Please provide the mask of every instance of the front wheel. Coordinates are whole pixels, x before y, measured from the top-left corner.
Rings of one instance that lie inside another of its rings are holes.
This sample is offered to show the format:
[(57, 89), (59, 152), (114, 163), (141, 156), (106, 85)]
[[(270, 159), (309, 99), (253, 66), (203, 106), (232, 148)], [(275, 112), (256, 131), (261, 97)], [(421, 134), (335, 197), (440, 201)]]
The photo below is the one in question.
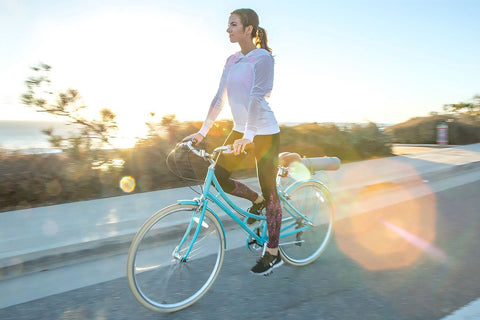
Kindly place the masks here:
[(174, 312), (190, 306), (201, 298), (208, 290), (215, 280), (219, 272), (223, 261), (225, 250), (225, 242), (224, 233), (219, 221), (210, 211), (206, 210), (203, 220), (198, 206), (175, 204), (159, 211), (149, 218), (139, 230), (133, 240), (129, 250), (127, 262), (127, 277), (130, 288), (134, 296), (143, 306), (154, 311), (165, 312)]
[(292, 265), (299, 266), (306, 265), (316, 260), (325, 250), (333, 232), (334, 218), (334, 209), (329, 190), (322, 184), (316, 181), (305, 181), (286, 190), (285, 194), (288, 200), (282, 203), (283, 214), (282, 225), (282, 230), (280, 242), (280, 252), (284, 261)]

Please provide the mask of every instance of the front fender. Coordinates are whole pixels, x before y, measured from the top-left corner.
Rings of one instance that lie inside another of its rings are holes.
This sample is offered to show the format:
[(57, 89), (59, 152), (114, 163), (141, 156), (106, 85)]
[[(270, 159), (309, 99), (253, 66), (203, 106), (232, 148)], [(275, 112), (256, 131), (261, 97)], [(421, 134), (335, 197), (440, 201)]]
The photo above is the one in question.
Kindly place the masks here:
[(178, 200), (177, 202), (182, 205), (199, 205), (199, 201), (197, 200)]

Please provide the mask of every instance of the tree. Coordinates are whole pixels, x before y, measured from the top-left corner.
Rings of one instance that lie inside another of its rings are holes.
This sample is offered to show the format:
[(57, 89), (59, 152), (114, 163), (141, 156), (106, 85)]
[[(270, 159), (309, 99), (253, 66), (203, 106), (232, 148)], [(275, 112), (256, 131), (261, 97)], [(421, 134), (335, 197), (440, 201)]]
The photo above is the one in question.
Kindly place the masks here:
[(477, 117), (480, 117), (480, 95), (476, 95), (472, 98), (472, 102), (462, 102), (455, 104), (448, 104), (444, 105), (444, 109), (446, 112), (459, 113), (463, 113)]
[(50, 76), (51, 67), (43, 62), (31, 68), (35, 74), (29, 77), (25, 80), (26, 92), (22, 94), (21, 99), (22, 103), (30, 107), (34, 108), (39, 112), (44, 112), (67, 119), (69, 123), (81, 129), (75, 134), (66, 138), (55, 134), (52, 129), (47, 129), (43, 131), (49, 138), (51, 145), (73, 155), (77, 158), (89, 158), (92, 164), (100, 165), (109, 161), (104, 152), (98, 152), (108, 146), (119, 153), (121, 152), (110, 142), (116, 135), (118, 128), (115, 118), (117, 116), (109, 109), (105, 108), (101, 110), (99, 119), (88, 119), (82, 116), (82, 110), (88, 107), (82, 103), (81, 97), (78, 91), (73, 89), (68, 89), (63, 92), (53, 92)]

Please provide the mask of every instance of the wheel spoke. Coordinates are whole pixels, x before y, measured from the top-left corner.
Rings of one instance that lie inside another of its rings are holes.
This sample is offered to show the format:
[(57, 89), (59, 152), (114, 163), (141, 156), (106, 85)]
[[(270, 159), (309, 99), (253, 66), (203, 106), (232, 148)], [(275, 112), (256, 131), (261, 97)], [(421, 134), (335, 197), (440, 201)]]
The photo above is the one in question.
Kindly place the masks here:
[[(328, 191), (322, 184), (314, 181), (307, 181), (298, 185), (287, 191), (288, 195), (288, 203), (283, 203), (284, 215), (288, 216), (283, 218), (280, 251), (283, 257), (286, 262), (295, 265), (305, 265), (316, 260), (325, 249), (333, 229), (334, 214)], [(294, 226), (292, 229), (292, 217), (294, 220)]]
[(133, 240), (129, 253), (127, 264), (127, 277), (133, 294), (141, 304), (152, 310), (164, 312), (169, 312), (179, 310), (192, 304), (202, 297), (212, 284), (219, 272), (223, 259), (225, 249), (223, 231), (216, 217), (207, 210), (201, 223), (197, 215), (192, 215), (198, 208), (192, 205), (174, 205), (158, 212), (143, 225)]

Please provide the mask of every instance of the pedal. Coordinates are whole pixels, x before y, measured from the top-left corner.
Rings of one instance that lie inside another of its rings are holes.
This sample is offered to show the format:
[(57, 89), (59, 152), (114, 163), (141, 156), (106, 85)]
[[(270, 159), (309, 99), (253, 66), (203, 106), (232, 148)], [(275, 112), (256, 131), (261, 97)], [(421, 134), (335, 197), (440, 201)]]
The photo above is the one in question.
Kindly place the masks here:
[(252, 252), (256, 254), (258, 254), (263, 248), (262, 246), (258, 245), (258, 244), (254, 238), (253, 240), (248, 242), (248, 249)]
[[(295, 245), (300, 246), (302, 246), (302, 240), (301, 238), (303, 234), (303, 231), (301, 231), (296, 234), (296, 238), (297, 242), (296, 241)], [(297, 219), (297, 225), (295, 229), (297, 230), (304, 227), (305, 225), (305, 224), (301, 218)]]
[(303, 242), (301, 238), (303, 234), (303, 231), (300, 231), (302, 232), (298, 232), (296, 235), (296, 240), (298, 241), (294, 244), (297, 246), (302, 246), (302, 242)]
[[(249, 235), (247, 238), (247, 246), (250, 251), (256, 254), (259, 252), (264, 248), (258, 244), (256, 240), (256, 239)], [(260, 237), (260, 231), (259, 227), (256, 227), (255, 234)]]

